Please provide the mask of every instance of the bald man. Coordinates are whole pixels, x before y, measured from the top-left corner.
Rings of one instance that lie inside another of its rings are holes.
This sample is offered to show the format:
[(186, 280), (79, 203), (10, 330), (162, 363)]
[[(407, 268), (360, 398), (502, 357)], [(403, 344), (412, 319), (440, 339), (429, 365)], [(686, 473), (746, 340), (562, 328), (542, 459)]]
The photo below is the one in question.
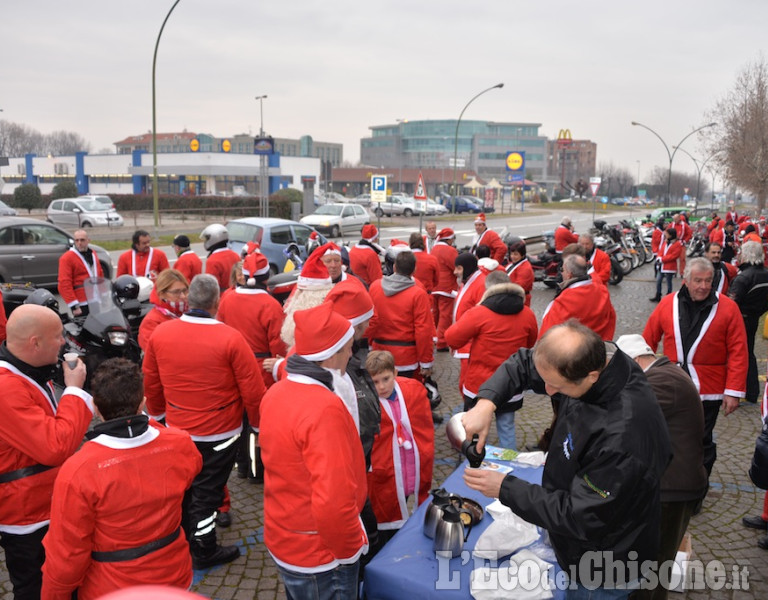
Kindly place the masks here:
[(636, 567), (633, 575), (631, 567), (656, 558), (659, 541), (660, 511), (660, 480), (671, 458), (671, 447), (666, 424), (651, 387), (639, 366), (611, 343), (606, 345), (598, 334), (572, 319), (550, 329), (532, 349), (522, 349), (505, 361), (477, 393), (478, 403), (462, 417), (468, 440), (475, 432), (479, 437), (478, 447), (484, 446), (494, 412), (527, 390), (560, 398), (560, 407), (540, 486), (495, 471), (467, 468), (463, 477), (466, 485), (490, 497), (496, 497), (523, 519), (547, 530), (560, 567), (575, 576), (580, 590), (591, 583), (577, 567), (584, 558), (597, 555), (596, 550), (610, 552), (617, 568), (612, 572), (614, 579), (594, 582), (599, 586), (609, 588), (638, 576)]
[(64, 300), (74, 316), (86, 316), (88, 312), (88, 304), (83, 285), (84, 280), (93, 277), (103, 277), (102, 267), (95, 252), (89, 246), (90, 241), (87, 232), (82, 229), (74, 232), (74, 246), (62, 255), (59, 260), (58, 275), (58, 290)]
[(42, 540), (48, 528), (53, 484), (61, 464), (77, 450), (92, 419), (94, 410), (91, 396), (82, 389), (86, 376), (85, 364), (79, 361), (74, 369), (62, 363), (66, 388), (60, 399), (56, 399), (51, 380), (57, 367), (59, 351), (64, 343), (60, 318), (50, 309), (37, 305), (22, 305), (11, 314), (7, 323), (7, 340), (0, 347), (0, 457), (0, 545), (5, 550), (6, 564), (16, 600), (40, 598), (44, 554)]

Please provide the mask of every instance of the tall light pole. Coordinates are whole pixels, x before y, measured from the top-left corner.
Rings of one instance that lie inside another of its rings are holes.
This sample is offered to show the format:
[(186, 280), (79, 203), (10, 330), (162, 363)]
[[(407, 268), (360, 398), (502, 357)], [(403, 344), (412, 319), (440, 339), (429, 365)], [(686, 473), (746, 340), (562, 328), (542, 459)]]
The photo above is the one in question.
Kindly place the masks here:
[[(697, 159), (687, 151), (682, 148), (677, 148), (678, 149), (689, 157), (694, 163), (696, 167), (697, 171), (697, 185), (696, 198), (698, 203), (700, 199), (700, 189), (701, 175), (704, 168), (709, 161), (715, 156), (721, 152), (721, 150), (716, 151), (702, 161), (699, 159)], [(714, 186), (713, 191), (714, 193)]]
[(452, 199), (451, 212), (455, 214), (456, 203), (455, 199), (457, 182), (458, 139), (460, 123), (464, 113), (472, 102), (482, 95), (494, 89), (502, 89), (505, 83), (499, 83), (480, 92), (470, 99), (462, 110), (457, 121), (455, 134), (454, 155), (454, 170), (453, 174)]
[(399, 168), (399, 177), (398, 181), (399, 187), (399, 191), (402, 192), (403, 191), (402, 180), (403, 156), (403, 143), (402, 124), (408, 122), (408, 119), (396, 119), (396, 123), (398, 124), (399, 146), (398, 158)]
[[(266, 155), (260, 154), (259, 185), (260, 213), (262, 217), (268, 217), (268, 190), (265, 194), (265, 186), (269, 186), (266, 182), (268, 179), (268, 168), (266, 162)], [(264, 138), (263, 117), (263, 100), (269, 97), (265, 94), (254, 97), (260, 104), (260, 127), (259, 138)]]
[(159, 44), (165, 26), (171, 14), (181, 0), (176, 0), (168, 12), (162, 24), (157, 37), (153, 55), (152, 74), (152, 136), (153, 158), (153, 206), (154, 226), (159, 228), (159, 199), (156, 142), (157, 138), (156, 117), (156, 62)]
[(714, 126), (718, 123), (713, 122), (702, 126), (688, 133), (678, 144), (674, 146), (674, 151), (670, 152), (668, 145), (666, 143), (656, 131), (645, 125), (635, 121), (630, 122), (634, 126), (639, 126), (649, 131), (661, 141), (668, 155), (669, 160), (667, 194), (665, 200), (665, 206), (669, 206), (671, 191), (671, 185), (672, 165), (675, 154), (684, 141), (694, 134), (706, 128)]

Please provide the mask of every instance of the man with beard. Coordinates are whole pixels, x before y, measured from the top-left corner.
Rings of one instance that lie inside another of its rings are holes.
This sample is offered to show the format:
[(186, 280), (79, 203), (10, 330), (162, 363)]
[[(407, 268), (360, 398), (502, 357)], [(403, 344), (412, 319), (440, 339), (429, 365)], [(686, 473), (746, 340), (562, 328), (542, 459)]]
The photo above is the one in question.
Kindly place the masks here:
[(150, 247), (151, 235), (146, 230), (138, 230), (133, 233), (131, 250), (125, 252), (118, 258), (116, 277), (127, 274), (137, 277), (146, 277), (154, 281), (159, 273), (170, 266), (166, 255), (161, 249)]

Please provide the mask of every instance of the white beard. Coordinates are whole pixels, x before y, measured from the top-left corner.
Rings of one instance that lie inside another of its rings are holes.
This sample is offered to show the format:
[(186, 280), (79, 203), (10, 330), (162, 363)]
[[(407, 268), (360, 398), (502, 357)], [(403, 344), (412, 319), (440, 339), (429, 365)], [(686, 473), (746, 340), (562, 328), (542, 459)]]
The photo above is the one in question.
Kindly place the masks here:
[(333, 378), (333, 386), (335, 394), (338, 395), (349, 412), (353, 419), (358, 435), (360, 431), (359, 414), (357, 395), (352, 380), (346, 372), (343, 373), (338, 370), (326, 368), (326, 370), (332, 374)]

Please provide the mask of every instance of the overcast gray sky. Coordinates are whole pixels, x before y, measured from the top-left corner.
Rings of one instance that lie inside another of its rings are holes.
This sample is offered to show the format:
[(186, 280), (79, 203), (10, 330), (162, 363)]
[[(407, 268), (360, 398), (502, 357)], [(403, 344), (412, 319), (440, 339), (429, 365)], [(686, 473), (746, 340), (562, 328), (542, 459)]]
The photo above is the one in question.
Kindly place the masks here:
[[(560, 128), (569, 128), (575, 138), (589, 138), (598, 143), (598, 161), (613, 161), (645, 176), (656, 166), (669, 164), (661, 143), (647, 131), (629, 124), (633, 119), (654, 128), (671, 147), (704, 121), (704, 113), (731, 87), (738, 71), (759, 57), (765, 45), (768, 4), (765, 0), (737, 0), (726, 3), (703, 0), (647, 0), (643, 2), (550, 0), (459, 2), (452, 0), (381, 0), (377, 2), (297, 0), (262, 2), (254, 0), (181, 0), (168, 21), (160, 45), (157, 67), (157, 128), (162, 132), (188, 130), (222, 137), (259, 130), (259, 103), (253, 97), (264, 93), (264, 127), (273, 136), (296, 137), (309, 133), (315, 140), (343, 142), (345, 159), (358, 161), (360, 138), (370, 135), (369, 126), (409, 119), (456, 119), (465, 103), (476, 93), (501, 81), (506, 85), (476, 100), (463, 116), (467, 119), (537, 122), (542, 134), (555, 138)], [(126, 137), (151, 130), (151, 70), (155, 39), (173, 0), (1, 0), (0, 13), (0, 118), (27, 125), (45, 133), (61, 129), (78, 132), (92, 143), (94, 153)], [(678, 153), (674, 170), (695, 171), (690, 160)], [(683, 146), (695, 155), (701, 155), (694, 136)]]

